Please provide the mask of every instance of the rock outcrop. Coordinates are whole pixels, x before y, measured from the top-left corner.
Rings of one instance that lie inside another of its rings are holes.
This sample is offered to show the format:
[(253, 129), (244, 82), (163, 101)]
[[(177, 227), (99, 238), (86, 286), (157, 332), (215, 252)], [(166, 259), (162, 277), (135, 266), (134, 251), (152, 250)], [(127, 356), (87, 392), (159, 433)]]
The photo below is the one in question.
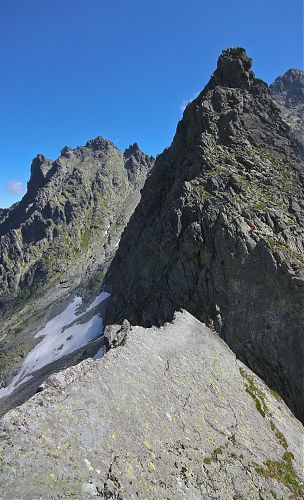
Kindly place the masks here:
[(270, 91), (272, 97), (280, 107), (283, 116), (285, 120), (290, 126), (297, 139), (304, 144), (304, 72), (298, 69), (291, 69), (277, 78), (270, 86)]
[(177, 313), (174, 322), (159, 329), (135, 327), (128, 334), (125, 345), (109, 351), (103, 359), (97, 361), (87, 360), (78, 365), (48, 379), (33, 398), (22, 406), (9, 412), (1, 421), (0, 486), (2, 500), (20, 498), (24, 500), (66, 498), (88, 499), (92, 497), (126, 499), (180, 499), (209, 498), (220, 499), (303, 498), (303, 481), (302, 456), (303, 428), (276, 393), (270, 391), (261, 380), (240, 362), (220, 338), (185, 311)]
[(188, 105), (178, 126), (172, 145), (157, 157), (155, 168), (144, 187), (141, 200), (124, 233), (107, 278), (114, 297), (108, 319), (110, 323), (121, 322), (125, 317), (133, 324), (149, 326), (171, 320), (175, 310), (183, 307), (196, 317), (214, 327), (237, 355), (275, 390), (279, 391), (296, 414), (304, 419), (303, 380), (304, 268), (304, 195), (303, 147), (290, 133), (290, 128), (282, 118), (280, 110), (270, 96), (268, 86), (253, 75), (250, 60), (243, 48), (233, 48), (223, 51), (211, 80), (198, 97)]

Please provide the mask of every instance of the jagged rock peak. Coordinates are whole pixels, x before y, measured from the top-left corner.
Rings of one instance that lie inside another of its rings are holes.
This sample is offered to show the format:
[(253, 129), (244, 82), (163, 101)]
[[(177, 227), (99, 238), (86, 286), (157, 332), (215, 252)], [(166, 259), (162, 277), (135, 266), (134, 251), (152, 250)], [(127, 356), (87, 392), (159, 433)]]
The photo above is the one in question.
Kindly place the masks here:
[(128, 172), (128, 177), (131, 182), (134, 182), (136, 178), (136, 173), (138, 169), (141, 169), (143, 164), (147, 167), (149, 172), (153, 167), (155, 161), (153, 157), (143, 153), (139, 147), (137, 141), (124, 150), (123, 154), (125, 161), (125, 165), (124, 163), (125, 168)]
[(297, 76), (295, 77), (300, 76), (303, 78), (304, 76), (304, 71), (300, 69), (296, 68), (289, 68), (291, 69), (287, 70), (283, 76), (292, 76), (290, 77)]
[(53, 166), (53, 162), (45, 157), (43, 154), (39, 154), (32, 160), (31, 169), (31, 174), (30, 179), (28, 183), (28, 190), (31, 191), (36, 190), (43, 186), (45, 183), (52, 167)]
[(73, 151), (73, 149), (72, 148), (68, 146), (64, 146), (61, 150), (61, 157), (69, 158)]
[(132, 144), (127, 148), (126, 148), (124, 152), (124, 156), (128, 158), (128, 157), (136, 155), (138, 152), (142, 152), (141, 151), (139, 147), (137, 142), (135, 142)]
[(112, 142), (108, 140), (103, 138), (102, 136), (99, 136), (94, 139), (87, 141), (86, 145), (84, 145), (88, 148), (95, 150), (107, 150), (107, 149), (115, 147), (115, 146)]
[(283, 74), (279, 76), (275, 79), (275, 82), (278, 81), (288, 80), (296, 78), (296, 79), (300, 78), (302, 80), (304, 76), (304, 71), (300, 69), (296, 68), (291, 68), (288, 70)]
[(212, 87), (219, 85), (221, 86), (237, 88), (244, 87), (248, 88), (255, 79), (255, 76), (251, 69), (252, 63), (252, 59), (248, 57), (245, 49), (240, 47), (232, 47), (223, 50), (217, 62), (217, 68), (213, 75), (209, 84)]

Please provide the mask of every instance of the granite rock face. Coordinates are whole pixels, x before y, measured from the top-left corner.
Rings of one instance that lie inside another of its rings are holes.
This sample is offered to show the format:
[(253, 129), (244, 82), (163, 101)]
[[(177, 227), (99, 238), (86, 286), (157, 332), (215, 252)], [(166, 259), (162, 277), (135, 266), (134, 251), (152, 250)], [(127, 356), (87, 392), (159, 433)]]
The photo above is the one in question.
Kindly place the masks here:
[(282, 117), (280, 110), (270, 96), (268, 86), (254, 76), (245, 49), (233, 48), (223, 51), (211, 80), (197, 98), (188, 105), (178, 126), (172, 145), (157, 157), (155, 168), (144, 187), (141, 200), (124, 233), (107, 278), (112, 291), (113, 300), (108, 319), (109, 323), (121, 322), (125, 317), (133, 324), (149, 326), (171, 320), (175, 310), (183, 307), (200, 320), (215, 328), (240, 359), (264, 379), (271, 387), (279, 392), (297, 415), (304, 419), (303, 378), (304, 269), (304, 192), (303, 149)]
[(285, 120), (290, 126), (297, 139), (304, 144), (304, 72), (298, 69), (291, 69), (277, 78), (270, 86), (271, 96), (279, 106), (282, 112), (282, 114)]
[(134, 327), (128, 333), (125, 345), (109, 351), (103, 359), (97, 361), (89, 360), (49, 378), (43, 385), (40, 392), (22, 406), (7, 413), (0, 423), (0, 487), (2, 500), (20, 498), (24, 500), (69, 498), (166, 499), (173, 500), (210, 498), (215, 499), (270, 499), (303, 498), (303, 479), (302, 458), (303, 428), (276, 393), (271, 393), (262, 381), (240, 362), (220, 338), (184, 310), (177, 313), (174, 322), (159, 329)]

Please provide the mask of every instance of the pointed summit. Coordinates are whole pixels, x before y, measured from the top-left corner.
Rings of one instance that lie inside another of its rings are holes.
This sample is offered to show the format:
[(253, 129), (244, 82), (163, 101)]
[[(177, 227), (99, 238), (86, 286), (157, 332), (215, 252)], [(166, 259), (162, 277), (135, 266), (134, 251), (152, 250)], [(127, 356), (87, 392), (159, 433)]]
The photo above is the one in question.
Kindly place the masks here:
[(213, 78), (217, 84), (230, 87), (240, 87), (248, 84), (248, 82), (253, 80), (254, 76), (251, 70), (252, 63), (252, 59), (248, 57), (245, 49), (232, 47), (222, 51), (222, 52), (217, 62), (217, 68), (213, 76)]
[(291, 68), (282, 75), (276, 78), (274, 82), (270, 86), (272, 96), (275, 100), (279, 101), (287, 107), (291, 108), (295, 105), (303, 104), (304, 100), (304, 72), (298, 69)]
[(51, 171), (53, 166), (53, 162), (45, 157), (43, 154), (39, 154), (32, 160), (31, 169), (31, 175), (30, 179), (28, 183), (28, 191), (32, 194), (36, 193), (38, 190), (44, 186)]
[(88, 140), (85, 146), (87, 146), (86, 147), (96, 151), (99, 150), (107, 150), (112, 148), (116, 146), (110, 141), (102, 137), (103, 136), (99, 136), (94, 139)]
[[(252, 59), (248, 57), (245, 49), (240, 47), (233, 47), (223, 50), (217, 61), (217, 67), (207, 87), (211, 89), (217, 86), (236, 88), (250, 88), (252, 84), (257, 82), (261, 83), (261, 80), (256, 79), (254, 74), (251, 69), (252, 63)], [(265, 84), (265, 89), (267, 89), (267, 85)]]
[(127, 148), (126, 148), (124, 152), (124, 156), (127, 158), (131, 156), (135, 156), (137, 153), (141, 151), (137, 142), (135, 142), (132, 144)]

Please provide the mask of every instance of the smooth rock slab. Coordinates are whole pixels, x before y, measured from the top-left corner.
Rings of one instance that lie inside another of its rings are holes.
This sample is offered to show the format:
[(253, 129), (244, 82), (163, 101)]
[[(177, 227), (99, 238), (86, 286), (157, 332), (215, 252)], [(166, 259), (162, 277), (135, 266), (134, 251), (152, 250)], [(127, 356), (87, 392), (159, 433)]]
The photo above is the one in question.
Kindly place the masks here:
[(240, 362), (220, 338), (188, 313), (184, 311), (176, 313), (174, 322), (158, 329), (133, 327), (124, 345), (110, 351), (104, 358), (97, 361), (89, 360), (49, 378), (44, 385), (44, 390), (20, 407), (9, 412), (0, 422), (1, 444), (0, 498), (5, 499), (109, 498), (128, 499), (264, 499), (301, 498), (303, 439), (303, 427), (281, 400), (267, 388), (263, 382)]

